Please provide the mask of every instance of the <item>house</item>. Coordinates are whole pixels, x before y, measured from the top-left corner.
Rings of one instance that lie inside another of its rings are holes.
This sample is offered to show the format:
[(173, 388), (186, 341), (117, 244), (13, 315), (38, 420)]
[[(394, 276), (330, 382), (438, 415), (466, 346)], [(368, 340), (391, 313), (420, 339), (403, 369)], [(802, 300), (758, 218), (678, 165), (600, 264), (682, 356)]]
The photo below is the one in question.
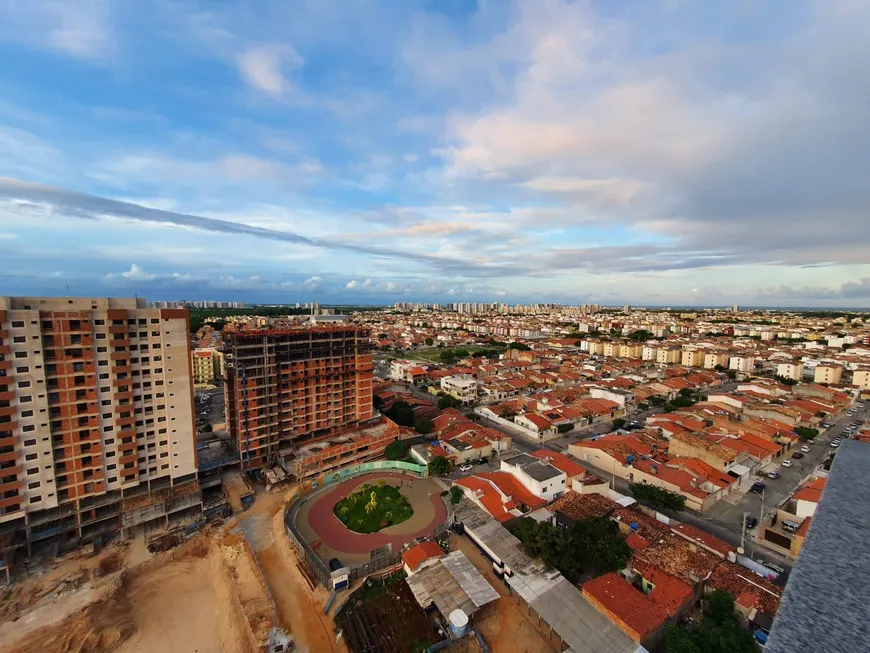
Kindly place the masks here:
[(728, 355), (723, 352), (709, 352), (704, 355), (703, 367), (706, 369), (713, 369), (717, 367), (727, 367), (728, 363)]
[(561, 496), (567, 489), (567, 478), (565, 473), (544, 459), (522, 453), (515, 456), (501, 459), (500, 470), (511, 474), (533, 495), (549, 502)]
[(544, 507), (549, 501), (540, 498), (531, 493), (519, 480), (510, 473), (499, 471), (497, 472), (485, 472), (455, 480), (452, 484), (461, 488), (465, 496), (499, 522), (507, 522), (535, 509)]
[(478, 393), (478, 382), (469, 376), (464, 375), (454, 375), (443, 377), (440, 382), (440, 386), (443, 391), (447, 393), (466, 404), (476, 402)]
[(653, 647), (662, 639), (669, 616), (667, 610), (650, 597), (634, 587), (618, 574), (611, 572), (583, 584), (582, 589), (583, 596), (634, 641), (648, 649)]
[(515, 416), (513, 421), (518, 425), (526, 429), (543, 441), (549, 439), (556, 437), (558, 434), (558, 429), (548, 418), (538, 413), (524, 413)]
[(581, 494), (572, 490), (570, 490), (550, 505), (548, 509), (555, 515), (556, 524), (568, 529), (576, 523), (594, 517), (608, 517), (620, 507), (616, 502), (599, 494)]
[(736, 461), (738, 457), (738, 452), (731, 448), (719, 443), (711, 441), (702, 436), (694, 435), (682, 432), (678, 432), (671, 435), (668, 444), (668, 455), (674, 457), (696, 458), (721, 471), (727, 471)]
[(407, 575), (411, 576), (418, 571), (432, 564), (445, 555), (444, 550), (433, 540), (427, 540), (414, 545), (402, 553), (403, 566)]
[(745, 374), (754, 372), (756, 363), (755, 357), (751, 356), (735, 355), (737, 356), (731, 356), (729, 362), (729, 368)]
[(574, 479), (586, 476), (586, 470), (568, 456), (559, 452), (547, 449), (540, 449), (529, 453), (530, 455), (545, 461), (565, 473), (567, 486), (570, 487)]

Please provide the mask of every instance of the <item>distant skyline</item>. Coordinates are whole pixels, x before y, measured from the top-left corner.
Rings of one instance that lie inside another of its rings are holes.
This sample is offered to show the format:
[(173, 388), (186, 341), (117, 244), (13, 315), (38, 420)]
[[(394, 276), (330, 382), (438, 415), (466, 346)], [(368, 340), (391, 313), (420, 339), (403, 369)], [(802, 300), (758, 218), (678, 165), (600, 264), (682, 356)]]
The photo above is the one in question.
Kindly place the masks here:
[(869, 307), (870, 301), (870, 122), (869, 3), (850, 0), (796, 0), (786, 3), (611, 0), (282, 0), (202, 2), (198, 0), (0, 0), (0, 161), (0, 295), (139, 295), (150, 300), (215, 299), (253, 303), (536, 302), (693, 306)]

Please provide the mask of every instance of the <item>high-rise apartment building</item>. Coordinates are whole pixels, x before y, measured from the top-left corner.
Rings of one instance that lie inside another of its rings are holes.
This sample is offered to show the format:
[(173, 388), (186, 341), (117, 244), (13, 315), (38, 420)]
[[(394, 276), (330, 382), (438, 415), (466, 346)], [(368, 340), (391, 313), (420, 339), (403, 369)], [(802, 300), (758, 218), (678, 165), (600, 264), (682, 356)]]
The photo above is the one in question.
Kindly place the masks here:
[(372, 401), (372, 362), (368, 332), (352, 323), (303, 325), (291, 329), (236, 332), (230, 335), (226, 355), (226, 397), (227, 429), (237, 443), (243, 469), (255, 469), (275, 462), (280, 455), (313, 441), (325, 441), (331, 436), (360, 427), (374, 416)]
[(54, 538), (87, 540), (102, 532), (131, 529), (153, 521), (168, 522), (169, 514), (201, 505), (198, 483), (187, 309), (149, 309), (142, 299), (0, 297), (0, 528), (4, 533), (25, 532), (27, 546)]

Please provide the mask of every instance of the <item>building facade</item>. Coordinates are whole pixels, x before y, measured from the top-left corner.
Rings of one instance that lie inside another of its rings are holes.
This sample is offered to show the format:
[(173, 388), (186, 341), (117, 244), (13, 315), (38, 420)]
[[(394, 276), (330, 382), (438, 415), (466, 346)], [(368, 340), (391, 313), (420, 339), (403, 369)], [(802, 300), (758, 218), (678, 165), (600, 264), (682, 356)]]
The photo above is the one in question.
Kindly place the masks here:
[(294, 449), (358, 427), (374, 417), (372, 402), (372, 362), (368, 331), (351, 324), (334, 325), (304, 325), (293, 329), (244, 331), (232, 334), (225, 352), (227, 372), (225, 387), (227, 427), (230, 435), (237, 443), (243, 469), (256, 469), (276, 462), (282, 451), (292, 454)]
[(198, 483), (189, 338), (188, 310), (147, 308), (143, 299), (0, 297), (0, 527), (25, 532), (27, 546), (54, 538), (88, 540), (100, 533), (134, 528), (154, 520), (168, 520), (169, 513), (201, 505)]

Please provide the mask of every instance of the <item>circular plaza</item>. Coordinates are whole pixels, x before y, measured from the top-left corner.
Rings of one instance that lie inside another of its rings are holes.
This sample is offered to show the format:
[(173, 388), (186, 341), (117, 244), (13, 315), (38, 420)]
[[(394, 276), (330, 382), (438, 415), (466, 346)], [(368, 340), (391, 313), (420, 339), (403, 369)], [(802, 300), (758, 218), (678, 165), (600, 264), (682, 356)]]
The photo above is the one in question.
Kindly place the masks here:
[[(408, 541), (432, 534), (435, 529), (446, 522), (448, 514), (445, 502), (441, 497), (442, 487), (431, 477), (422, 478), (394, 472), (375, 472), (357, 476), (325, 488), (309, 497), (299, 509), (296, 520), (297, 531), (324, 562), (337, 557), (343, 564), (363, 564), (369, 562), (371, 551), (390, 544), (392, 551), (397, 551)], [(366, 501), (371, 491), (384, 486), (393, 487), (413, 511), (399, 523), (389, 524), (390, 516), (376, 532), (362, 533), (356, 523), (345, 523), (355, 517), (340, 508), (347, 505), (365, 489)]]

